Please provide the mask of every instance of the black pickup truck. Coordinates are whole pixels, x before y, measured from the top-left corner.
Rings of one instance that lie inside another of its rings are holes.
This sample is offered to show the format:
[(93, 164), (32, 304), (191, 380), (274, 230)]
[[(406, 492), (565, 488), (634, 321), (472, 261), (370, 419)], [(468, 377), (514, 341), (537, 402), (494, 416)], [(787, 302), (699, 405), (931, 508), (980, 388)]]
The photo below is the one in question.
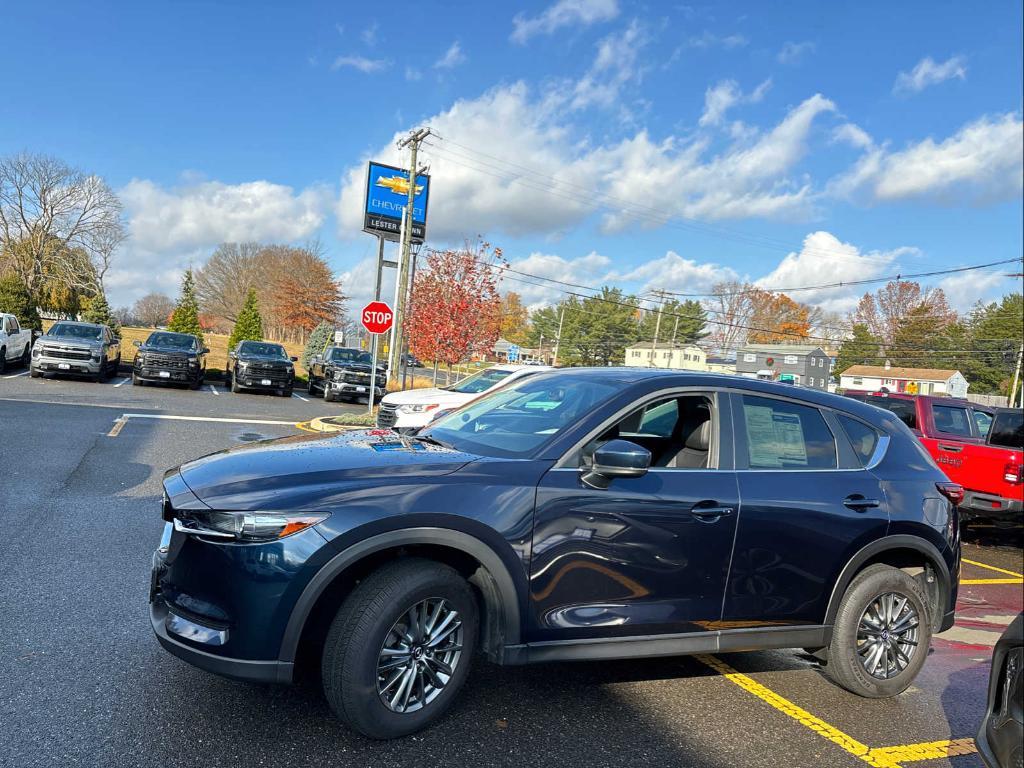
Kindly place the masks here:
[(246, 390), (271, 390), (282, 396), (291, 397), (294, 384), (294, 363), (298, 358), (289, 356), (282, 345), (274, 343), (255, 341), (241, 341), (229, 353), (227, 372), (232, 392), (237, 393)]
[[(330, 402), (341, 399), (355, 399), (370, 396), (372, 360), (371, 354), (358, 349), (342, 347), (328, 347), (323, 353), (312, 358), (309, 367), (308, 389), (311, 394), (322, 393), (326, 402)], [(377, 402), (384, 396), (387, 378), (383, 365), (377, 364), (374, 398)]]
[(157, 331), (150, 334), (144, 343), (134, 342), (138, 349), (133, 363), (132, 384), (140, 386), (150, 383), (171, 383), (186, 384), (193, 389), (198, 389), (205, 379), (206, 355), (209, 351), (195, 335), (162, 331)]

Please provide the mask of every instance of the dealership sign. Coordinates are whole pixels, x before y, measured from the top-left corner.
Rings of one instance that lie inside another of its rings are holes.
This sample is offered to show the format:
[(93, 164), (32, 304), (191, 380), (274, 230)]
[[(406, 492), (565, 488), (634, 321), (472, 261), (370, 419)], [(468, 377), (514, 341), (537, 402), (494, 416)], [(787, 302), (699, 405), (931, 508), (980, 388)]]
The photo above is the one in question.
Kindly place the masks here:
[[(364, 213), (364, 231), (382, 236), (386, 239), (398, 241), (401, 229), (402, 213), (408, 202), (409, 183), (407, 170), (370, 161), (368, 166)], [(430, 178), (426, 173), (416, 176), (412, 221), (412, 242), (424, 242)]]

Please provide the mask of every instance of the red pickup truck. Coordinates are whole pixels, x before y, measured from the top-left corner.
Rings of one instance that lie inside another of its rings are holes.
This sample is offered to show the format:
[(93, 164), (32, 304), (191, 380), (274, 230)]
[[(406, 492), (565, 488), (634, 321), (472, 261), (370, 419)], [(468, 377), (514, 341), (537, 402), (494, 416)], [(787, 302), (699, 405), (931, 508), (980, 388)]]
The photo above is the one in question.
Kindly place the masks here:
[(996, 409), (956, 398), (879, 392), (875, 393), (846, 393), (852, 397), (893, 412), (913, 431), (950, 480), (966, 489), (960, 511), (963, 519), (985, 518), (1005, 523), (1019, 523), (1024, 517), (1024, 446), (1018, 445), (1021, 432), (1014, 419), (1019, 419), (1020, 409)]

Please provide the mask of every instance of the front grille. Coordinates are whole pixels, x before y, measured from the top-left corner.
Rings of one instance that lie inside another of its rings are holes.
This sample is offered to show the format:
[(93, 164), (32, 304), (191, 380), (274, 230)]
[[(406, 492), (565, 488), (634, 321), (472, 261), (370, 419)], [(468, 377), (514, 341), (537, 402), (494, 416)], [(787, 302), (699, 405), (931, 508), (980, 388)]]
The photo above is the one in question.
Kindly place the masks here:
[(51, 358), (73, 360), (89, 360), (91, 356), (90, 350), (72, 349), (61, 349), (47, 348), (41, 353), (45, 356)]
[(370, 377), (369, 373), (351, 372), (345, 372), (343, 380), (347, 383), (366, 385), (370, 385)]
[(289, 373), (288, 369), (270, 364), (249, 364), (245, 369), (246, 375), (265, 377), (286, 379)]
[(377, 425), (384, 428), (389, 428), (393, 427), (397, 420), (397, 407), (393, 405), (382, 404), (378, 410)]
[(185, 370), (188, 366), (187, 358), (183, 357), (168, 355), (149, 353), (145, 353), (145, 364), (147, 368), (156, 368), (168, 370), (176, 369)]

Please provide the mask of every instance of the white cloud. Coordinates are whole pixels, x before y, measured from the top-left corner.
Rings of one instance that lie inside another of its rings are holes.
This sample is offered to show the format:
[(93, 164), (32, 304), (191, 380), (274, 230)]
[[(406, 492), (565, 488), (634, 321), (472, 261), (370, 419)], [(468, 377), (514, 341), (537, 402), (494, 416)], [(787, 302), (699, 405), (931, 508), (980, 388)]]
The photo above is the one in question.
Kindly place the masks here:
[[(862, 252), (854, 245), (842, 242), (828, 231), (818, 231), (806, 235), (800, 252), (791, 252), (768, 274), (757, 280), (755, 284), (763, 288), (780, 289), (869, 279), (887, 274), (899, 258), (919, 254), (916, 248), (902, 247), (887, 251)], [(793, 291), (790, 296), (798, 301), (815, 305), (832, 312), (846, 312), (852, 309), (865, 291), (864, 286), (843, 286), (809, 291)]]
[(816, 49), (816, 43), (809, 41), (797, 42), (787, 41), (779, 52), (776, 57), (779, 62), (785, 64), (794, 64), (799, 62), (806, 53), (813, 53)]
[[(377, 260), (375, 255), (364, 258), (353, 265), (350, 269), (339, 274), (337, 278), (341, 283), (343, 292), (347, 298), (347, 306), (350, 312), (357, 315), (363, 306), (375, 298), (376, 274)], [(381, 298), (389, 304), (393, 304), (395, 288), (395, 269), (385, 267), (382, 272), (382, 283)], [(389, 244), (384, 258), (391, 259), (396, 258), (396, 246)]]
[(705, 50), (713, 48), (721, 48), (730, 50), (747, 45), (749, 41), (746, 37), (740, 34), (734, 34), (725, 36), (721, 36), (706, 30), (699, 36), (690, 37), (686, 44), (687, 47)]
[[(567, 259), (557, 255), (533, 252), (527, 258), (510, 260), (509, 268), (542, 278), (587, 286), (602, 285), (609, 277), (610, 259), (595, 252), (579, 257)], [(510, 271), (505, 274), (502, 285), (503, 290), (516, 292), (531, 311), (545, 305), (558, 301), (566, 295), (558, 284), (523, 277)], [(583, 292), (578, 289), (565, 286), (568, 291)]]
[[(608, 231), (635, 225), (656, 226), (679, 216), (709, 220), (755, 217), (793, 219), (805, 217), (811, 212), (812, 194), (810, 183), (794, 175), (809, 146), (809, 135), (816, 116), (835, 110), (832, 102), (817, 94), (792, 109), (776, 126), (755, 137), (737, 140), (720, 153), (711, 155), (707, 136), (670, 137), (656, 142), (644, 130), (620, 141), (594, 145), (568, 124), (563, 100), (544, 94), (534, 98), (524, 83), (495, 88), (477, 98), (458, 101), (448, 110), (423, 120), (443, 139), (431, 139), (423, 154), (434, 175), (428, 227), (432, 241), (457, 243), (482, 233), (491, 237), (539, 234), (556, 237), (600, 210), (605, 213), (603, 224)], [(337, 210), (340, 236), (351, 237), (361, 230), (366, 163), (360, 161), (343, 176)], [(402, 137), (397, 134), (366, 158), (393, 164), (404, 162), (393, 141)], [(657, 208), (651, 211), (634, 207), (637, 203)]]
[(1020, 292), (1020, 279), (1008, 278), (1005, 271), (983, 271), (979, 270), (951, 275), (940, 281), (938, 285), (944, 292), (951, 306), (959, 312), (967, 312), (979, 301), (987, 302), (997, 300), (1000, 296), (1014, 290)]
[(454, 41), (442, 56), (433, 65), (434, 68), (443, 69), (452, 69), (465, 62), (466, 56), (462, 51), (459, 41)]
[(378, 21), (374, 21), (361, 31), (360, 35), (362, 40), (368, 46), (373, 46), (377, 41), (379, 26)]
[(832, 134), (832, 143), (845, 143), (859, 149), (870, 147), (873, 142), (869, 134), (857, 125), (852, 123), (846, 123), (835, 128)]
[(121, 248), (107, 279), (113, 301), (127, 304), (152, 289), (174, 294), (181, 271), (190, 263), (200, 264), (219, 242), (253, 240), (287, 242), (299, 241), (314, 234), (323, 223), (329, 205), (330, 191), (314, 186), (298, 193), (290, 187), (265, 181), (255, 181), (232, 185), (209, 180), (169, 189), (148, 180), (134, 179), (117, 192), (124, 205), (129, 238)]
[(338, 56), (331, 65), (331, 70), (337, 70), (343, 68), (352, 68), (364, 73), (369, 74), (390, 68), (391, 62), (385, 59), (372, 59), (358, 55)]
[(593, 106), (610, 107), (619, 104), (620, 91), (628, 83), (638, 80), (641, 74), (637, 61), (638, 54), (648, 41), (639, 22), (635, 20), (622, 31), (608, 36), (599, 43), (596, 57), (586, 74), (575, 85), (570, 105), (576, 110)]
[(938, 143), (928, 138), (903, 150), (893, 152), (886, 146), (870, 148), (850, 170), (832, 182), (830, 187), (833, 194), (875, 202), (885, 202), (913, 199), (926, 199), (946, 204), (974, 203), (981, 204), (1019, 197), (1022, 190), (1021, 166), (1024, 162), (1024, 126), (1018, 114), (1009, 113), (1001, 116), (985, 116), (965, 126), (952, 136)]
[(760, 102), (771, 86), (772, 82), (770, 78), (761, 83), (748, 95), (744, 95), (735, 80), (724, 80), (708, 88), (705, 93), (705, 104), (704, 111), (699, 121), (700, 126), (717, 125), (721, 123), (727, 111), (734, 106), (741, 103), (753, 103)]
[(955, 56), (942, 63), (937, 63), (930, 57), (926, 57), (919, 62), (910, 73), (900, 72), (893, 87), (893, 92), (897, 94), (914, 93), (921, 91), (928, 86), (938, 84), (953, 78), (966, 80), (966, 58), (962, 56)]
[(581, 27), (615, 18), (619, 12), (617, 0), (559, 0), (537, 16), (529, 17), (521, 13), (516, 15), (513, 20), (513, 31), (510, 38), (513, 42), (524, 44), (532, 37), (539, 34), (549, 35), (564, 27), (574, 26)]
[(715, 284), (722, 281), (739, 279), (739, 275), (730, 268), (709, 262), (700, 263), (683, 257), (670, 249), (663, 257), (651, 260), (623, 272), (610, 276), (610, 280), (639, 284), (641, 292), (660, 290), (688, 293), (708, 293)]
[(414, 68), (409, 66), (405, 67), (405, 79), (408, 81), (419, 81), (422, 77), (422, 73)]

